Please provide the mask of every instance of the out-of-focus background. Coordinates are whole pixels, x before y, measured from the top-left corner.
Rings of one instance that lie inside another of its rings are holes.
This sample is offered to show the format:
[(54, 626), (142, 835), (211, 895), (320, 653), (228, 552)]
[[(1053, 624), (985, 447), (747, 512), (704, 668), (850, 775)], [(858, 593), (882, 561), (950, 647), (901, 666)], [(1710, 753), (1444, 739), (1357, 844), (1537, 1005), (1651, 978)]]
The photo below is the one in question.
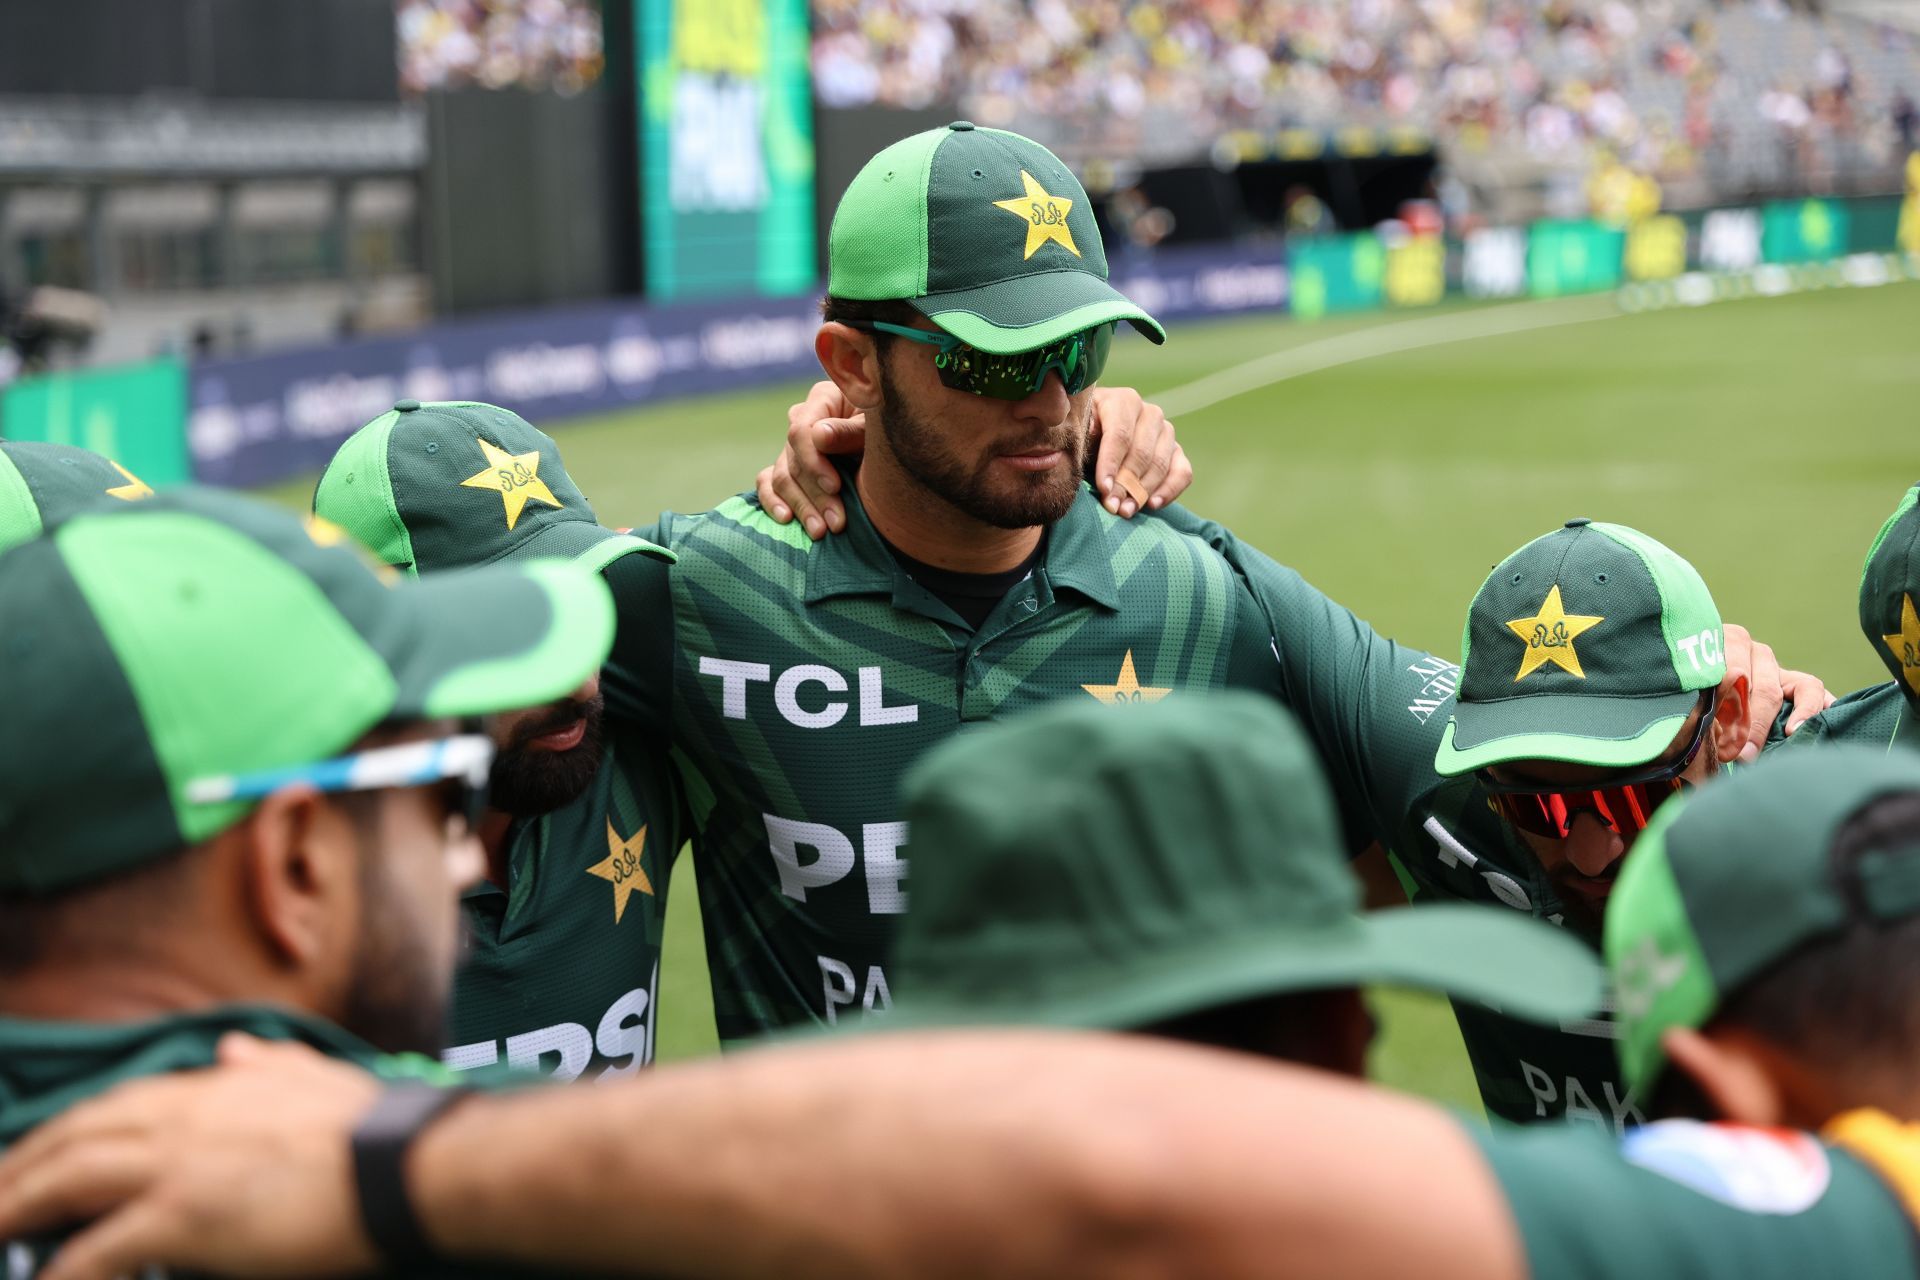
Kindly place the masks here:
[[(1842, 690), (1883, 676), (1852, 617), (1858, 566), (1877, 523), (1920, 472), (1920, 5), (1891, 0), (707, 0), (68, 0), (0, 6), (0, 434), (98, 447), (157, 485), (193, 480), (262, 489), (299, 504), (341, 438), (401, 398), (494, 400), (551, 429), (606, 522), (635, 525), (743, 490), (781, 442), (786, 406), (808, 383), (827, 224), (846, 181), (883, 144), (959, 117), (1035, 135), (1068, 159), (1095, 203), (1115, 281), (1170, 323), (1166, 349), (1123, 338), (1108, 380), (1140, 385), (1171, 411), (1200, 476), (1189, 499), (1402, 640), (1453, 654), (1464, 606), (1492, 561), (1572, 514), (1623, 520), (1666, 540), (1702, 568), (1727, 614)], [(1385, 1079), (1471, 1107), (1472, 1088), (1443, 1008), (1388, 995), (1376, 1069)], [(712, 1047), (689, 867), (678, 871), (658, 1042), (664, 1058)]]

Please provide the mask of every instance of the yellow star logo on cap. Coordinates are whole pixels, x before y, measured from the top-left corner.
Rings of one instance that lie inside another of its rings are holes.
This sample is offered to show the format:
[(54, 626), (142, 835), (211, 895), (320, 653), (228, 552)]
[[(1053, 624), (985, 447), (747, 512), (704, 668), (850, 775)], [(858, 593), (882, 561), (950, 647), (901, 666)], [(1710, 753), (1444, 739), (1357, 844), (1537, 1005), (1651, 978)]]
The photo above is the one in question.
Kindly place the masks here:
[(1049, 241), (1057, 243), (1077, 257), (1082, 256), (1074, 243), (1066, 217), (1075, 202), (1071, 199), (1051, 195), (1023, 168), (1021, 176), (1025, 190), (1024, 196), (993, 202), (994, 206), (1020, 217), (1027, 225), (1023, 261), (1031, 258), (1038, 248)]
[(1900, 661), (1905, 680), (1914, 691), (1920, 692), (1920, 620), (1911, 593), (1903, 596), (1900, 629), (1899, 633), (1883, 635), (1882, 639), (1896, 659)]
[(109, 464), (126, 479), (127, 484), (106, 488), (105, 494), (124, 501), (134, 501), (154, 496), (154, 492), (152, 488), (117, 462), (109, 459)]
[(1139, 684), (1132, 653), (1130, 649), (1125, 654), (1116, 682), (1110, 685), (1083, 684), (1083, 689), (1098, 700), (1109, 705), (1123, 705), (1158, 702), (1172, 691), (1168, 688), (1144, 687)]
[(654, 890), (642, 864), (647, 825), (643, 825), (631, 838), (620, 837), (610, 817), (607, 822), (608, 858), (587, 869), (587, 873), (610, 881), (614, 888), (614, 909), (616, 926), (621, 920), (629, 898), (635, 891), (654, 896)]
[(541, 457), (536, 449), (516, 456), (509, 454), (484, 438), (477, 441), (487, 460), (489, 467), (460, 482), (461, 486), (496, 491), (502, 495), (507, 529), (513, 530), (528, 501), (537, 501), (555, 508), (563, 507), (537, 473)]
[(1564, 612), (1559, 585), (1555, 584), (1550, 590), (1538, 613), (1532, 617), (1512, 620), (1505, 623), (1526, 645), (1516, 683), (1545, 664), (1552, 663), (1579, 678), (1585, 678), (1574, 643), (1575, 639), (1604, 620), (1602, 616), (1569, 615)]

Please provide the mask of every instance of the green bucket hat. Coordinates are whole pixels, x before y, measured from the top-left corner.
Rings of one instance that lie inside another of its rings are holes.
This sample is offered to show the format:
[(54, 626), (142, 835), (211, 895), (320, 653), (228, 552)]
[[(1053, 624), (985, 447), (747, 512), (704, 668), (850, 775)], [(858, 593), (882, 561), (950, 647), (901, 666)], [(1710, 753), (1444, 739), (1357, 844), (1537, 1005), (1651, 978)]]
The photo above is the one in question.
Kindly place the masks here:
[(1125, 1029), (1252, 998), (1292, 991), (1376, 983), (1434, 990), (1499, 1006), (1514, 1016), (1552, 1022), (1589, 1014), (1601, 999), (1599, 964), (1588, 948), (1552, 927), (1504, 910), (1469, 904), (1417, 906), (1363, 916), (1329, 792), (1311, 747), (1292, 716), (1257, 694), (1224, 693), (1165, 700), (1119, 717), (1100, 705), (1061, 704), (1015, 722), (963, 735), (924, 757), (902, 785), (913, 850), (913, 906), (902, 918), (889, 967), (895, 1007), (880, 1027), (967, 1023), (1042, 1023)]
[(1616, 994), (1620, 1061), (1628, 1083), (1644, 1098), (1667, 1064), (1659, 1039), (1669, 1027), (1704, 1027), (1731, 994), (1799, 948), (1844, 930), (1858, 919), (1897, 920), (1920, 912), (1920, 849), (1908, 847), (1867, 852), (1843, 874), (1830, 855), (1836, 832), (1863, 808), (1886, 794), (1920, 791), (1920, 757), (1849, 745), (1831, 745), (1816, 751), (1778, 753), (1710, 788), (1684, 794), (1660, 807), (1623, 866), (1604, 921), (1604, 952)]
[(1436, 772), (1448, 777), (1515, 760), (1551, 760), (1604, 768), (1623, 768), (1651, 762), (1666, 750), (1705, 690), (1717, 688), (1725, 674), (1722, 621), (1705, 583), (1691, 565), (1662, 544), (1630, 528), (1580, 518), (1527, 544), (1496, 566), (1474, 597), (1464, 628), (1458, 698), (1435, 759)]
[(53, 443), (0, 440), (0, 551), (29, 540), (46, 528), (76, 513), (115, 500), (134, 501), (153, 496), (153, 489), (117, 463), (87, 449)]
[(1859, 617), (1864, 634), (1910, 703), (1920, 706), (1920, 613), (1916, 612), (1915, 593), (1920, 590), (1920, 484), (1910, 489), (1877, 534), (1864, 566), (1859, 595)]
[(409, 573), (492, 563), (517, 557), (569, 558), (596, 570), (632, 552), (672, 562), (672, 552), (641, 539), (604, 528), (565, 469), (554, 441), (513, 412), (484, 403), (403, 401), (347, 438), (323, 473), (314, 495), (314, 512), (348, 531), (386, 564)]
[(0, 556), (0, 698), (0, 892), (46, 893), (132, 868), (204, 839), (245, 818), (251, 802), (195, 799), (210, 779), (315, 763), (336, 757), (378, 724), (429, 718), (478, 716), (539, 705), (566, 694), (599, 668), (611, 645), (615, 614), (606, 584), (588, 570), (558, 562), (445, 574), (412, 583), (380, 570), (337, 527), (234, 495), (182, 488), (135, 505), (83, 513)]
[(1153, 318), (1109, 285), (1107, 262), (1090, 200), (1068, 168), (1045, 147), (1020, 135), (958, 121), (899, 141), (881, 151), (858, 172), (840, 202), (829, 231), (829, 294), (859, 300), (906, 299), (939, 327), (982, 352), (1008, 354), (1032, 350), (1096, 325), (1124, 319), (1157, 344), (1165, 333)]

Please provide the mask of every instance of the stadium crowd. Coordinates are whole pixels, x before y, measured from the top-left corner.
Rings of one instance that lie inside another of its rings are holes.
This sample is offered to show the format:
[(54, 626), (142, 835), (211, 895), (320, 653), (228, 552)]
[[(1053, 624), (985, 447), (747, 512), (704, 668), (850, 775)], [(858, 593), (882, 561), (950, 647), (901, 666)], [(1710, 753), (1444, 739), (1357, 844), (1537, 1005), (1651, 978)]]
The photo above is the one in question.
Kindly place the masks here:
[(576, 92), (599, 79), (604, 60), (600, 6), (592, 0), (400, 0), (397, 10), (401, 90), (410, 94), (466, 87), (497, 89), (509, 86)]
[(953, 104), (980, 122), (1027, 132), (1077, 154), (1119, 158), (1177, 150), (1200, 155), (1224, 131), (1302, 128), (1331, 134), (1353, 125), (1412, 128), (1469, 152), (1500, 151), (1552, 165), (1584, 164), (1599, 147), (1641, 172), (1667, 178), (1695, 173), (1733, 149), (1785, 151), (1803, 175), (1825, 175), (1866, 158), (1885, 165), (1901, 134), (1912, 134), (1912, 95), (1920, 91), (1920, 43), (1897, 29), (1789, 8), (1782, 0), (1548, 0), (1380, 0), (1244, 3), (1239, 0), (968, 0), (824, 0), (815, 6), (814, 73), (820, 101), (830, 106)]
[[(191, 1274), (1005, 1276), (1915, 1276), (1920, 1194), (1920, 756), (1920, 485), (1903, 495), (1866, 556), (1858, 625), (1892, 679), (1837, 701), (1727, 621), (1687, 559), (1642, 531), (1576, 516), (1511, 548), (1464, 602), (1460, 661), (1398, 645), (1228, 530), (1173, 504), (1192, 472), (1162, 411), (1129, 389), (1098, 386), (1118, 324), (1164, 343), (1160, 323), (1110, 284), (1086, 191), (1046, 147), (958, 121), (873, 156), (841, 198), (815, 350), (824, 371), (754, 492), (632, 531), (601, 526), (550, 438), (503, 406), (400, 400), (339, 447), (304, 518), (233, 493), (153, 490), (110, 459), (68, 446), (0, 441), (0, 906), (0, 1229), (9, 1277), (100, 1280), (162, 1266)], [(1379, 982), (1448, 995), (1488, 1113), (1525, 1128), (1486, 1127), (1360, 1080), (1374, 1029), (1359, 990)], [(738, 1055), (650, 1071), (664, 902), (676, 856), (696, 859), (717, 1024)]]

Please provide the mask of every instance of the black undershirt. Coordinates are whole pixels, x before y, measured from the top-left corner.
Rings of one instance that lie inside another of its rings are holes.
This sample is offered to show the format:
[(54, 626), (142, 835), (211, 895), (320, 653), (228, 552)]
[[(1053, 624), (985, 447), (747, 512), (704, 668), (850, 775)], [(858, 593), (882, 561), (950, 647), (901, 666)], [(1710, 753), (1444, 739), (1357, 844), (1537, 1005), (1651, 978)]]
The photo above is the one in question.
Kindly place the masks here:
[(1042, 558), (1047, 543), (1044, 535), (1031, 555), (1018, 566), (1010, 570), (986, 574), (972, 574), (936, 567), (914, 559), (889, 543), (887, 549), (910, 578), (938, 599), (977, 631), (1010, 590), (1029, 576)]

